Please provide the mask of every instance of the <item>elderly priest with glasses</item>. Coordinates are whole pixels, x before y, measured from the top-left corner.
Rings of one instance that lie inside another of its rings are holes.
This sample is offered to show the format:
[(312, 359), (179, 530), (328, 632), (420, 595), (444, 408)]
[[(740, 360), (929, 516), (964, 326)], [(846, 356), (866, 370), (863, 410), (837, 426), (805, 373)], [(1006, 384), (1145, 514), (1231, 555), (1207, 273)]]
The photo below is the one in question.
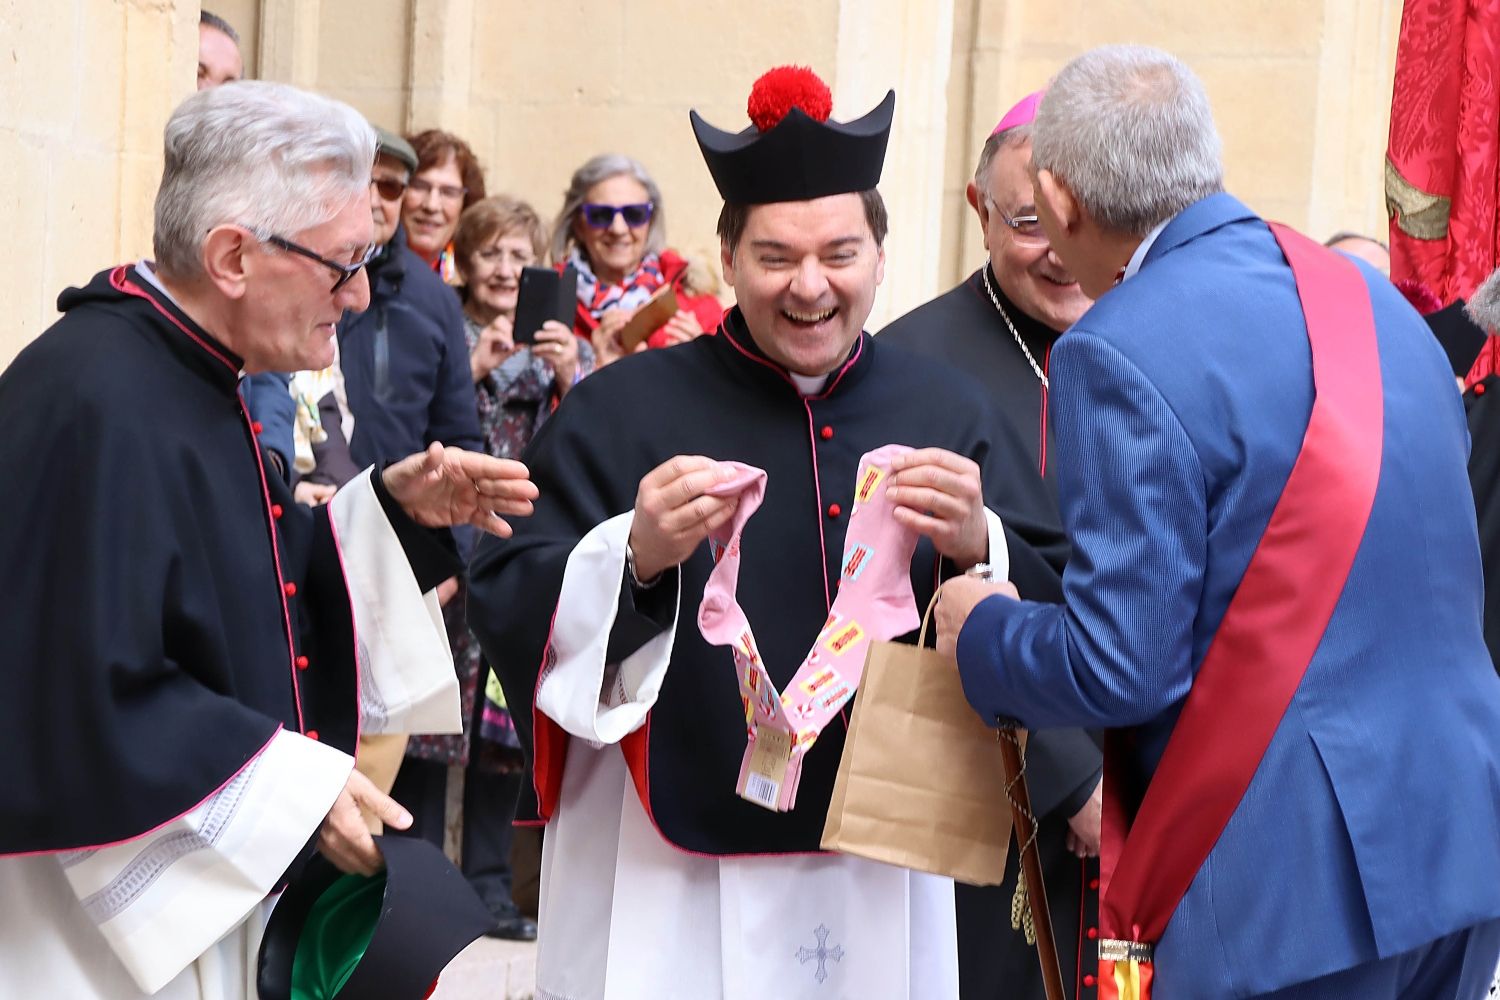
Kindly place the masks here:
[(0, 758), (0, 996), (111, 1000), (251, 997), (266, 900), (311, 845), (342, 871), (373, 875), (383, 864), (362, 813), (402, 828), (411, 817), (352, 769), (360, 732), (458, 730), (460, 716), (452, 664), (431, 588), (457, 568), (444, 528), (460, 522), (502, 535), (535, 495), (523, 466), (441, 446), (362, 473), (317, 510), (295, 503), (283, 479), (271, 473), (237, 388), (247, 372), (322, 368), (331, 362), (336, 323), (366, 305), (372, 226), (368, 195), (376, 136), (353, 108), (282, 85), (245, 81), (192, 96), (170, 118), (155, 218), (155, 261), (119, 266), (60, 296), (61, 319), (23, 351), (0, 379), (0, 461), (16, 475), (0, 499), (0, 552), (15, 576), (0, 623)]

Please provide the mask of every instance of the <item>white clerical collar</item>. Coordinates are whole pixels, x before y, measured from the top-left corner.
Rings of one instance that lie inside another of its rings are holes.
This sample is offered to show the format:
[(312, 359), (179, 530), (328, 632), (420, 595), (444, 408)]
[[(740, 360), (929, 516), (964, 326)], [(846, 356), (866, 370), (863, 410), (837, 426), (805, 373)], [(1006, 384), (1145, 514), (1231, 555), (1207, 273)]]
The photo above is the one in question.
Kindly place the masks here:
[(141, 260), (134, 265), (135, 271), (151, 285), (165, 296), (178, 309), (182, 308), (180, 304), (164, 285), (149, 261)]
[(807, 376), (789, 372), (787, 373), (796, 386), (800, 394), (805, 397), (815, 395), (822, 392), (827, 383), (831, 373), (818, 376)]
[[(155, 271), (151, 263), (145, 260), (140, 260), (134, 266), (136, 273), (146, 280), (151, 286), (161, 292), (170, 303), (185, 313), (181, 305), (164, 285)], [(241, 379), (245, 378), (247, 373), (242, 367), (238, 374)]]
[(1121, 281), (1127, 280), (1139, 271), (1151, 247), (1172, 219), (1171, 218), (1164, 220), (1151, 230), (1138, 246), (1129, 261), (1121, 277)]

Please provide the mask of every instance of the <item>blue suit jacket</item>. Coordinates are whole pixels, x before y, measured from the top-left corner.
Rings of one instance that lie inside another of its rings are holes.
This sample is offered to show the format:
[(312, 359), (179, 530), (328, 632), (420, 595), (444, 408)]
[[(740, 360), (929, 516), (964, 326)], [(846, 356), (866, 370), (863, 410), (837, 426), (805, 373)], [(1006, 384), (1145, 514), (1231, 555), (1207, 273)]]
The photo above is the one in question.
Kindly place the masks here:
[[(1328, 629), (1247, 793), (1178, 907), (1157, 948), (1157, 993), (1166, 998), (1251, 996), (1404, 951), (1500, 914), (1500, 686), (1481, 635), (1482, 582), (1473, 503), (1466, 477), (1467, 425), (1447, 361), (1422, 321), (1387, 280), (1362, 266), (1373, 301), (1385, 402), (1384, 453), (1369, 525)], [(1220, 193), (1189, 207), (1162, 230), (1138, 274), (1106, 294), (1056, 345), (1051, 359), (1062, 519), (1073, 546), (1061, 607), (991, 598), (977, 608), (960, 635), (959, 660), (968, 699), (984, 717), (1014, 716), (1029, 726), (1135, 727), (1129, 767), (1144, 788), (1300, 450), (1313, 397), (1307, 335), (1291, 272), (1265, 224), (1234, 198)]]

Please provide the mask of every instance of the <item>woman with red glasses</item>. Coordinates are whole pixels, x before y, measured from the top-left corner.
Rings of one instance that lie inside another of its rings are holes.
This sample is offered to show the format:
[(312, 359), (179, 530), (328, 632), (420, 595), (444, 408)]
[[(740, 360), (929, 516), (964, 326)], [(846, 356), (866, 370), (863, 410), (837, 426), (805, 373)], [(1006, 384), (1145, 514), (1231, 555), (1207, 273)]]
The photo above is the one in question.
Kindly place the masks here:
[(602, 154), (587, 161), (574, 173), (552, 230), (551, 253), (558, 268), (573, 266), (579, 274), (575, 333), (592, 342), (597, 367), (608, 363), (627, 353), (618, 335), (627, 321), (664, 285), (674, 286), (679, 311), (645, 340), (649, 347), (666, 347), (717, 329), (724, 309), (713, 293), (716, 284), (708, 268), (694, 265), (665, 246), (665, 222), (661, 193), (640, 162), (619, 154)]

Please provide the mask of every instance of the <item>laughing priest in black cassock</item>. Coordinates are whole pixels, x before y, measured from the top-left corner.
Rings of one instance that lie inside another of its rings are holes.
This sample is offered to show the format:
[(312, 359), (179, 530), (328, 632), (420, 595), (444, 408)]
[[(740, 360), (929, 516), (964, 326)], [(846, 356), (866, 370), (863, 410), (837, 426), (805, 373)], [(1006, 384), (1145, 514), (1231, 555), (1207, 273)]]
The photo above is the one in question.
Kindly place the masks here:
[(765, 498), (737, 545), (740, 604), (759, 631), (759, 657), (781, 691), (825, 627), (840, 582), (860, 456), (888, 444), (911, 446), (888, 470), (891, 518), (918, 538), (908, 574), (917, 606), (925, 607), (937, 581), (990, 559), (1008, 563), (1021, 590), (1055, 599), (1062, 547), (1039, 476), (1000, 474), (1025, 465), (1025, 446), (987, 413), (981, 386), (941, 363), (878, 343), (862, 331), (884, 266), (885, 208), (876, 190), (895, 104), (893, 93), (862, 119), (830, 122), (831, 94), (810, 71), (782, 67), (759, 79), (749, 101), (750, 128), (729, 134), (691, 115), (699, 145), (725, 203), (719, 224), (722, 266), (738, 301), (714, 336), (628, 358), (579, 384), (534, 442), (526, 457), (541, 495), (534, 515), (508, 541), (481, 544), (471, 570), (470, 619), (501, 679), (533, 757), (537, 816), (546, 822), (537, 989), (542, 996), (633, 998), (721, 996), (951, 998), (958, 995), (951, 881), (818, 850), (848, 717), (835, 715), (804, 758), (794, 805), (781, 811), (746, 801), (747, 715), (731, 651), (710, 645), (693, 623), (716, 560), (705, 540), (737, 514), (737, 500), (719, 494), (736, 461), (765, 471)]
[[(1008, 422), (1028, 445), (1029, 470), (1043, 477), (1058, 530), (1056, 467), (1048, 410), (1050, 357), (1054, 341), (1093, 305), (1051, 249), (1038, 220), (1029, 171), (1031, 124), (1043, 93), (1037, 91), (1017, 103), (1003, 117), (984, 144), (967, 196), (978, 217), (990, 259), (957, 287), (893, 322), (877, 336), (881, 343), (898, 345), (951, 363), (983, 381), (999, 419)], [(1092, 735), (1078, 728), (1031, 732), (1025, 751), (1030, 804), (1040, 821), (1037, 841), (1066, 995), (1095, 996), (1095, 944), (1088, 931), (1097, 924), (1102, 754)], [(1042, 1000), (1045, 990), (1019, 871), (1019, 851), (1011, 851), (1003, 883), (994, 887), (956, 886), (961, 991), (966, 1000)]]
[(0, 550), (13, 578), (0, 628), (0, 760), (0, 996), (111, 1000), (241, 1000), (254, 995), (255, 959), (268, 896), (311, 843), (342, 871), (373, 875), (383, 864), (361, 813), (404, 828), (411, 818), (352, 767), (358, 732), (458, 732), (459, 695), (433, 588), (458, 564), (444, 526), (461, 522), (504, 533), (502, 514), (525, 514), (535, 493), (521, 465), (438, 446), (357, 477), (317, 510), (294, 503), (288, 484), (273, 472), (237, 389), (246, 371), (318, 369), (332, 362), (334, 328), (344, 311), (365, 309), (372, 224), (367, 200), (375, 134), (353, 108), (283, 85), (248, 81), (199, 93), (176, 110), (166, 128), (166, 164), (156, 204), (155, 261), (117, 267), (61, 295), (62, 318), (26, 348), (0, 379), (0, 461), (13, 475), (0, 500)]

